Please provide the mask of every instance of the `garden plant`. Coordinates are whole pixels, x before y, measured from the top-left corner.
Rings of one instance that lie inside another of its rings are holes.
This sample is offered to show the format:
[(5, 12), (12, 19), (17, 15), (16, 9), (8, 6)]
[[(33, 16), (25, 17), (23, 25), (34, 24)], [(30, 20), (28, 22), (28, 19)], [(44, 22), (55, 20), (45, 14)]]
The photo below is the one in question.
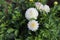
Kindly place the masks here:
[(0, 40), (60, 40), (60, 1), (58, 0), (0, 0)]

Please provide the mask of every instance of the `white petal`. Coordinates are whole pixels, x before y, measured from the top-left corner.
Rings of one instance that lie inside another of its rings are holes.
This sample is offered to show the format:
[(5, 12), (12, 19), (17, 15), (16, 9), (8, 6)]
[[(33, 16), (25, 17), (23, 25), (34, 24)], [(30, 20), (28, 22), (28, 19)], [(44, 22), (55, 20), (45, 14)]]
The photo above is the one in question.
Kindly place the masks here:
[(50, 12), (50, 9), (48, 5), (44, 5), (44, 9), (43, 9), (46, 13)]

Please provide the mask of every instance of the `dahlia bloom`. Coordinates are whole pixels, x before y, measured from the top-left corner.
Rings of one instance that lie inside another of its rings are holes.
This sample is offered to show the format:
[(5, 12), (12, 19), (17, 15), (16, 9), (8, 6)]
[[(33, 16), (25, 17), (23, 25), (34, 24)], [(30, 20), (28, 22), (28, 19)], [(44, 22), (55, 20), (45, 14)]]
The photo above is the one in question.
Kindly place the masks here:
[(41, 2), (36, 2), (35, 5), (38, 10), (43, 10), (43, 4), (39, 3)]
[(43, 10), (47, 13), (50, 12), (50, 9), (48, 5), (44, 5), (44, 6)]
[(27, 9), (27, 10), (25, 14), (26, 19), (30, 20), (31, 19), (37, 19), (38, 15), (38, 11), (34, 8), (31, 8)]
[(29, 21), (27, 25), (28, 25), (28, 29), (32, 31), (34, 31), (38, 30), (39, 25), (38, 21), (32, 20), (30, 21)]

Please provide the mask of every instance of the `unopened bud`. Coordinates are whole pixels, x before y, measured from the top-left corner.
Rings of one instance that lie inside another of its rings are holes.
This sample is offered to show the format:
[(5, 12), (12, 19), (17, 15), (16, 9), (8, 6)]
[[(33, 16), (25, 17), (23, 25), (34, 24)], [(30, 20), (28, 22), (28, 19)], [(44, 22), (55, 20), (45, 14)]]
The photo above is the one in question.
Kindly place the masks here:
[(56, 1), (55, 0), (54, 5), (57, 5), (59, 3)]
[(33, 0), (28, 0), (31, 2), (33, 2)]

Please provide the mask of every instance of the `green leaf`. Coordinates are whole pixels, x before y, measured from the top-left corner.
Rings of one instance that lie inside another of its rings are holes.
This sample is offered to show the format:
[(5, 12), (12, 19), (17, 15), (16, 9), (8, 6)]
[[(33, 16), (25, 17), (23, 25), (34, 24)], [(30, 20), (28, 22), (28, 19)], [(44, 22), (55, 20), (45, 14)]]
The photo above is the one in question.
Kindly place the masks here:
[(6, 25), (6, 23), (2, 23), (0, 26), (1, 27), (5, 27)]
[(17, 36), (18, 32), (18, 30), (15, 30), (15, 34), (14, 32), (15, 36)]
[(9, 33), (13, 32), (15, 30), (12, 28), (10, 28), (6, 31)]
[(2, 40), (4, 35), (2, 33), (0, 36), (0, 40)]
[(58, 10), (60, 10), (60, 4), (58, 7)]

